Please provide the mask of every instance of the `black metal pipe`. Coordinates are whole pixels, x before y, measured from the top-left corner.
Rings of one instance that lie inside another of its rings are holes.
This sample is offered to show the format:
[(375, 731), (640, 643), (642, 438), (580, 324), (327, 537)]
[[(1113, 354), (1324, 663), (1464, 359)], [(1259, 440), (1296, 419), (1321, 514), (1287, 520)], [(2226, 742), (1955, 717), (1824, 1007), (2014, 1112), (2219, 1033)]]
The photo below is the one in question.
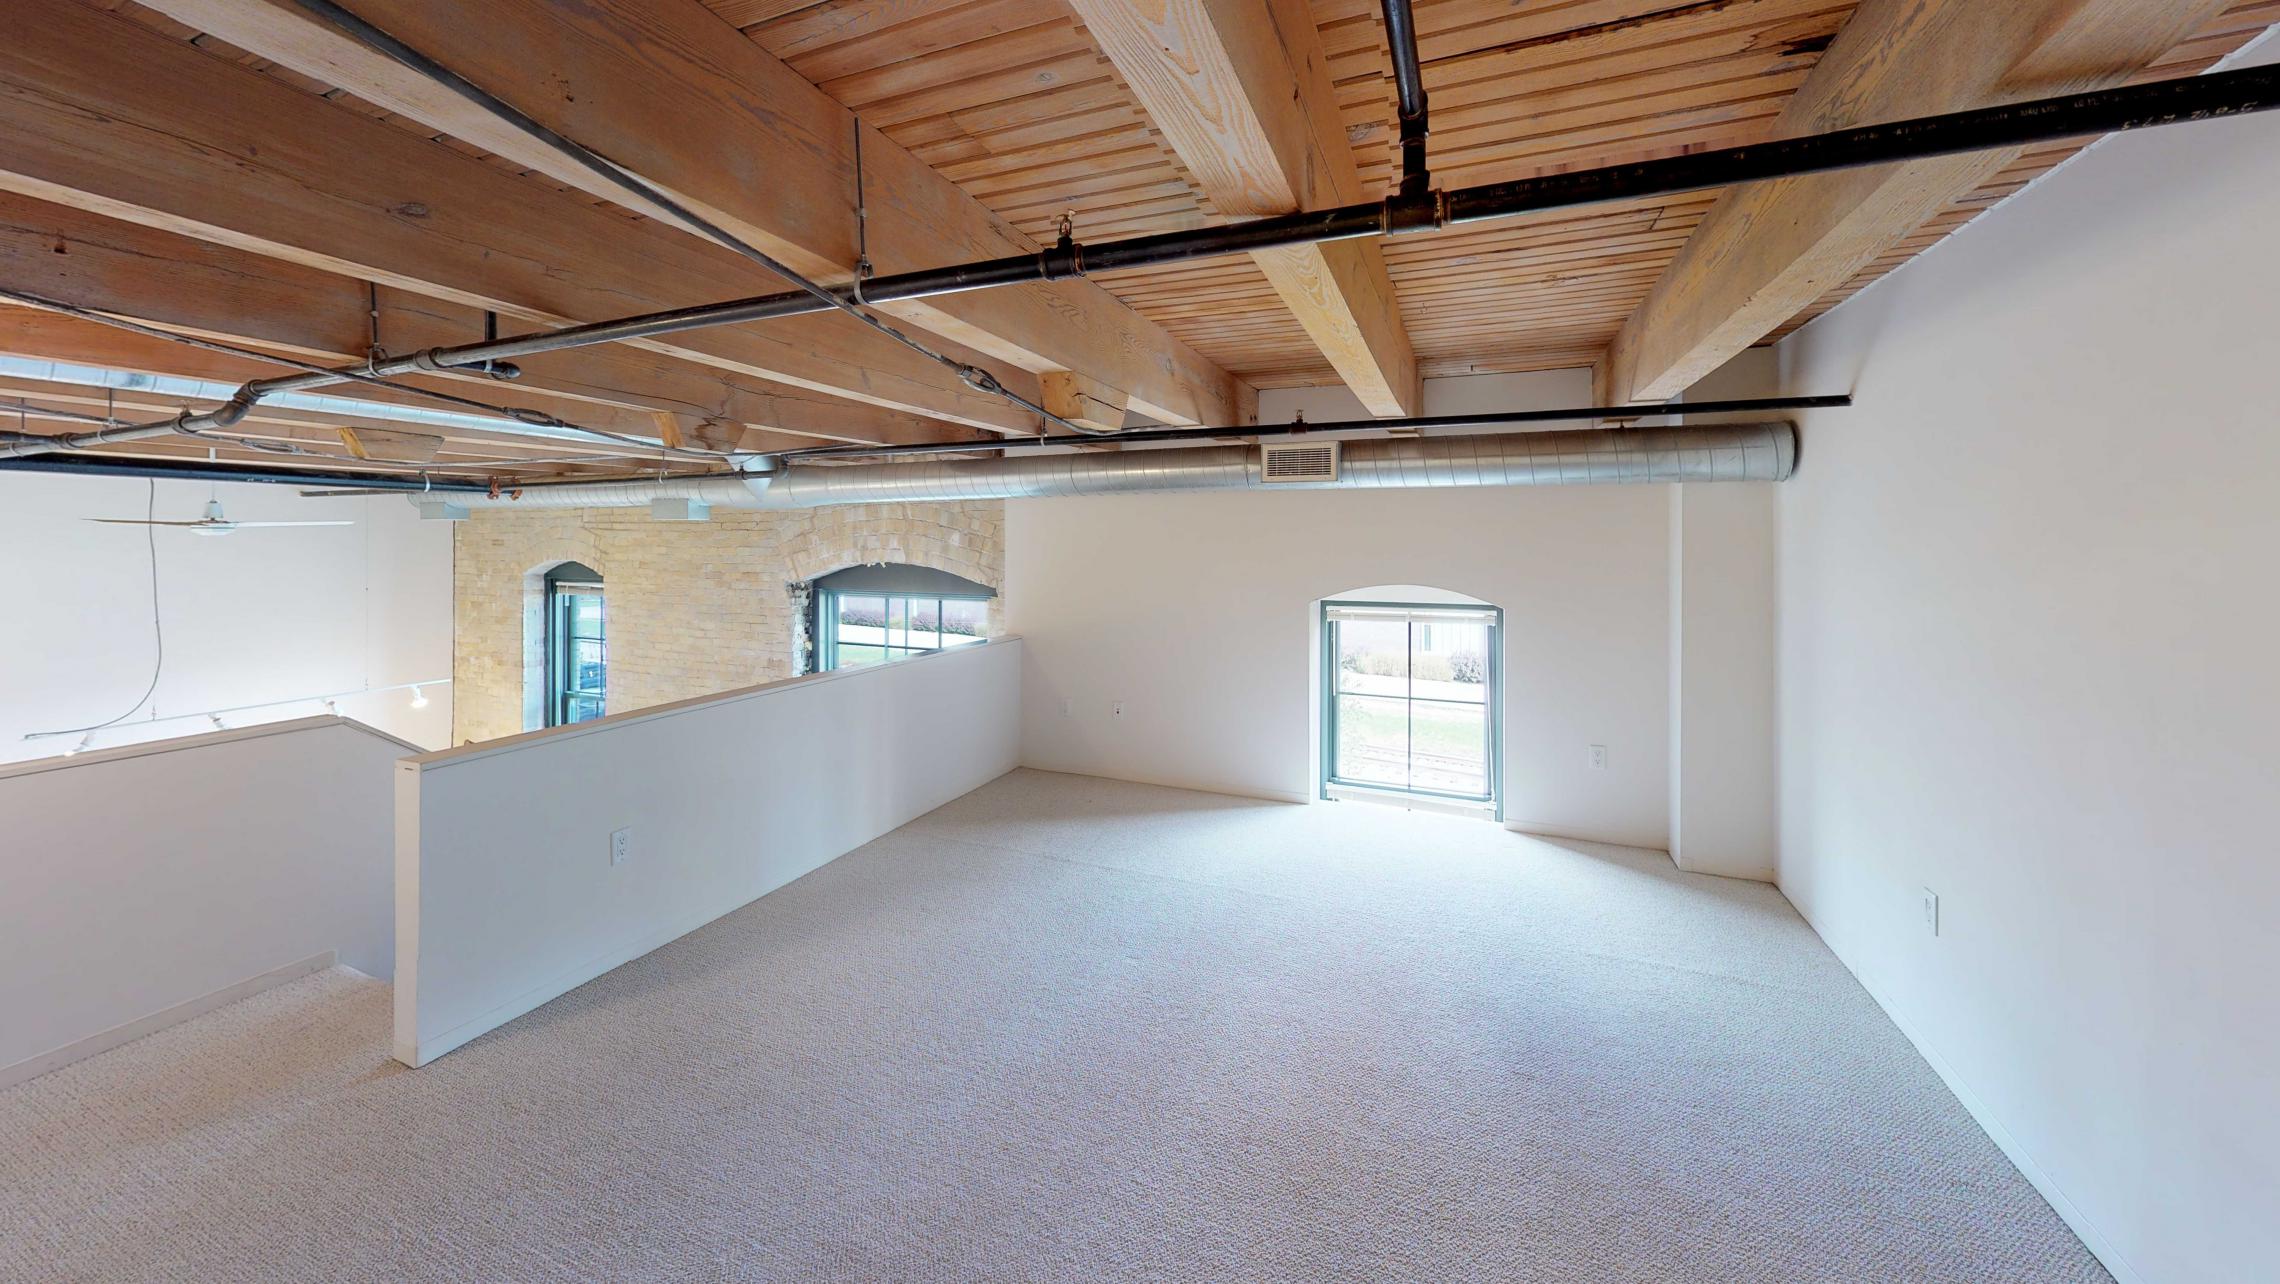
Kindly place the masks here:
[(1383, 0), (1382, 9), (1395, 83), (1401, 169), (1400, 194), (1411, 199), (1425, 196), (1431, 190), (1426, 149), (1428, 122), (1427, 100), (1422, 80), (1413, 13), (1409, 0)]
[(1409, 0), (1383, 0), (1382, 10), (1397, 93), (1397, 109), (1402, 118), (1425, 116), (1427, 105), (1421, 75), (1413, 13)]
[(430, 481), (415, 477), (323, 471), (262, 470), (195, 463), (125, 459), (94, 455), (69, 455), (0, 460), (0, 473), (17, 472), (173, 480), (331, 486), (392, 492), (485, 493), (488, 486), (471, 483)]
[(1441, 223), (1455, 225), (1573, 207), (2020, 146), (2077, 136), (2147, 128), (2280, 109), (2280, 66), (2261, 66), (1852, 128), (1653, 161), (1466, 188), (1445, 193)]
[[(1263, 218), (1237, 224), (1068, 247), (871, 278), (862, 289), (866, 303), (909, 300), (1336, 240), (1423, 230), (1564, 208), (1690, 192), (1735, 184), (2280, 109), (2280, 67), (2254, 67), (1700, 153), (1695, 155), (1436, 193)], [(623, 318), (421, 354), (421, 361), (457, 366), (562, 349), (807, 314), (826, 307), (804, 292), (789, 292)], [(832, 290), (851, 302), (850, 286)]]
[[(1849, 407), (1851, 396), (1833, 395), (1757, 398), (1647, 406), (1639, 405), (1570, 407), (1487, 413), (1225, 427), (1188, 427), (1123, 431), (1108, 439), (1120, 443), (1152, 443), (1239, 439), (1271, 439), (1339, 432), (1405, 432), (1445, 428), (1494, 428), (1534, 423), (1595, 419), (1635, 419), (1680, 415), (1741, 413)], [(902, 445), (851, 445), (792, 449), (767, 456), (789, 463), (828, 459), (963, 453), (1049, 446), (1101, 445), (1102, 437), (1061, 435), (962, 442), (943, 442)]]

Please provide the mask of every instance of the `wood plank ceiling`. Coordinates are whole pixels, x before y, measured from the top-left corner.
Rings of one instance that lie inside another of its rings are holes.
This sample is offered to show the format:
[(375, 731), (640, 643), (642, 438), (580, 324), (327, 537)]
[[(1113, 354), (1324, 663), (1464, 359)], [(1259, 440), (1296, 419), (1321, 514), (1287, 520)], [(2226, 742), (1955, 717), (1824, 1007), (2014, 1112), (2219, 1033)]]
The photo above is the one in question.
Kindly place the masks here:
[[(703, 0), (721, 18), (1035, 242), (1050, 242), (1064, 213), (1088, 243), (1210, 225), (1223, 220), (1065, 0)], [(1438, 185), (1466, 186), (1761, 141), (1857, 6), (1846, 0), (1417, 0), (1421, 60), (1432, 109), (1431, 166)], [(1593, 365), (1717, 198), (1705, 192), (1385, 241), (1383, 254), (1419, 369), (1427, 377)], [(1231, 257), (1093, 279), (1202, 358), (1255, 388), (1331, 384), (1338, 376), (1250, 258)], [(1377, 0), (1312, 0), (1311, 8), (1364, 191), (1383, 191), (1395, 170), (1392, 85)], [(2033, 149), (1773, 331), (1770, 342), (1837, 305), (2079, 150), (2067, 144)], [(513, 172), (524, 182), (642, 223), (635, 215), (281, 66), (269, 63), (127, 0), (86, 1)], [(2280, 18), (2280, 0), (2239, 0), (2141, 74), (2140, 80), (2203, 71)], [(820, 437), (903, 440), (952, 435), (951, 426), (903, 416), (888, 436), (859, 417), (804, 429), (796, 406), (777, 423), (730, 425), (718, 439), (760, 447)], [(582, 404), (611, 406), (611, 427), (676, 405), (608, 395)], [(277, 412), (259, 421), (280, 434), (324, 435), (324, 415)], [(525, 443), (510, 452), (548, 460), (576, 455), (549, 443)], [(65, 334), (63, 329), (0, 309), (20, 333)], [(234, 378), (228, 359), (200, 360), (180, 372)], [(191, 443), (140, 447), (152, 455), (205, 453)], [(40, 391), (17, 382), (0, 388), (0, 401)], [(457, 432), (442, 457), (483, 436)], [(0, 347), (34, 356), (36, 337)]]
[[(1073, 212), (1081, 239), (1097, 240), (1205, 226), (1219, 218), (1063, 0), (914, 4), (872, 0), (707, 0), (721, 15), (1036, 238), (1048, 238), (1062, 212)], [(1443, 186), (1494, 182), (1758, 142), (1856, 6), (1848, 0), (1421, 0), (1416, 6), (1422, 66), (1432, 105), (1432, 173)], [(1387, 241), (1386, 259), (1426, 377), (1592, 365), (1715, 198), (1707, 193)], [(1336, 383), (1332, 370), (1248, 259), (1230, 258), (1096, 278), (1205, 355), (1261, 388)], [(1381, 191), (1395, 170), (1392, 90), (1377, 0), (1313, 0), (1364, 185)], [(2034, 150), (1768, 336), (1777, 339), (1873, 282), (2080, 149), (2063, 144)], [(2136, 79), (2200, 72), (2280, 18), (2280, 2), (2239, 3)]]

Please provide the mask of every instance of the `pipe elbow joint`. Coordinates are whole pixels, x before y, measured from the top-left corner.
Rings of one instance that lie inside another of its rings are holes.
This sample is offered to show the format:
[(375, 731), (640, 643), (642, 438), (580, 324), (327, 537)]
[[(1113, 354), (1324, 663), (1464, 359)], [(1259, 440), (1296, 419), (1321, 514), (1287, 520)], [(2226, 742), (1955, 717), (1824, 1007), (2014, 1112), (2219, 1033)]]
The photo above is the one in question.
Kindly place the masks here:
[(224, 428), (233, 427), (246, 418), (257, 400), (257, 395), (249, 389), (242, 388), (226, 402), (209, 415), (214, 426)]

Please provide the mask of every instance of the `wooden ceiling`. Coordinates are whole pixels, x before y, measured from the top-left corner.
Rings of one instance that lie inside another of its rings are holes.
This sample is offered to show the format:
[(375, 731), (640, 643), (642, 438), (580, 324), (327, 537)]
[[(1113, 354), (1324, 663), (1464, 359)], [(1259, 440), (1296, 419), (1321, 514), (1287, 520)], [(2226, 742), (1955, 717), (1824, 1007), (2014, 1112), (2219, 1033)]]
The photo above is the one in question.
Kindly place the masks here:
[[(0, 33), (48, 40), (38, 63), (0, 53), (0, 128), (21, 140), (66, 121), (138, 124), (77, 145), (110, 163), (0, 142), (0, 284), (304, 359), (357, 359), (378, 330), (387, 348), (472, 340), (490, 309), (508, 331), (770, 291), (771, 279), (609, 192), (540, 163), (387, 78), (291, 32), (272, 0), (12, 0)], [(1182, 161), (1197, 154), (1153, 81), (1135, 90), (1133, 50), (1086, 26), (1104, 3), (1227, 15), (1233, 0), (700, 0), (609, 0), (547, 12), (544, 0), (501, 1), (495, 42), (414, 43), (528, 111), (552, 111), (572, 135), (678, 193), (751, 157), (742, 181), (694, 195), (824, 280), (846, 280), (854, 219), (838, 107), (886, 140), (867, 153), (874, 253), (888, 270), (937, 265), (1052, 240), (1065, 213), (1089, 243), (1227, 222), (1225, 179)], [(1782, 120), (1867, 0), (1417, 0), (1435, 182), (1455, 187), (1702, 151), (1798, 132)], [(836, 440), (901, 442), (1023, 431), (1035, 421), (960, 386), (844, 318), (811, 317), (655, 349), (613, 348), (536, 360), (524, 385), (412, 380), (554, 413), (610, 431), (757, 450)], [(1246, 412), (1251, 389), (1354, 382), (1352, 366), (1257, 260), (1236, 257), (1099, 275), (1043, 312), (899, 310), (898, 323), (1046, 398), (1063, 368), (1150, 417), (1226, 423)], [(1602, 365), (1722, 196), (1713, 191), (1384, 240), (1389, 339), (1424, 377)], [(1285, 52), (1326, 72), (1330, 169), (1374, 197), (1395, 175), (1393, 91), (1377, 0), (1245, 0), (1306, 27)], [(2038, 148), (1973, 181), (1756, 331), (1768, 342), (1835, 306), (2072, 154), (2074, 145)], [(230, 381), (264, 372), (257, 363), (0, 307), (0, 353)], [(2136, 79), (2197, 73), (2280, 19), (2280, 0), (2020, 0), (2050, 8), (2191, 18), (2125, 65)], [(512, 477), (626, 470), (608, 451), (454, 427), (431, 459), (352, 461), (357, 467)], [(259, 196), (319, 182), (304, 218), (234, 200), (197, 166), (223, 151)], [(338, 454), (337, 415), (265, 409), (246, 430)], [(344, 467), (208, 442), (166, 441), (105, 450)], [(0, 403), (87, 410), (103, 393), (8, 379)], [(350, 0), (383, 26), (452, 17), (446, 0)], [(603, 49), (666, 79), (646, 122), (626, 123), (647, 96)], [(446, 163), (376, 142), (371, 121), (460, 154)], [(511, 31), (512, 11), (565, 24), (562, 41)], [(175, 150), (157, 143), (170, 92), (187, 127)], [(719, 22), (764, 53), (721, 58)], [(141, 394), (121, 415), (191, 403)], [(722, 111), (699, 121), (669, 113), (709, 101)], [(307, 160), (331, 140), (356, 159)]]

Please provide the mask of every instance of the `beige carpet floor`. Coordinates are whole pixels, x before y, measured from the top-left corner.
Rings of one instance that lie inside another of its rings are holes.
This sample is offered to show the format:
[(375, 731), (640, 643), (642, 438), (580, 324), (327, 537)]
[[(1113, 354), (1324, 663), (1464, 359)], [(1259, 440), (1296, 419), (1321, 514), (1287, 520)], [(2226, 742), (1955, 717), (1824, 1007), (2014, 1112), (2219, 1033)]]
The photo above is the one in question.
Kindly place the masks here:
[(1676, 873), (1662, 856), (1526, 839), (1482, 822), (1350, 803), (1296, 808), (1026, 771), (1005, 778), (414, 1073), (386, 1060), (387, 988), (349, 972), (320, 974), (0, 1094), (0, 1277), (10, 1281), (1529, 1281), (1558, 1284), (1670, 1281), (2093, 1281), (2103, 1273), (1773, 888)]

